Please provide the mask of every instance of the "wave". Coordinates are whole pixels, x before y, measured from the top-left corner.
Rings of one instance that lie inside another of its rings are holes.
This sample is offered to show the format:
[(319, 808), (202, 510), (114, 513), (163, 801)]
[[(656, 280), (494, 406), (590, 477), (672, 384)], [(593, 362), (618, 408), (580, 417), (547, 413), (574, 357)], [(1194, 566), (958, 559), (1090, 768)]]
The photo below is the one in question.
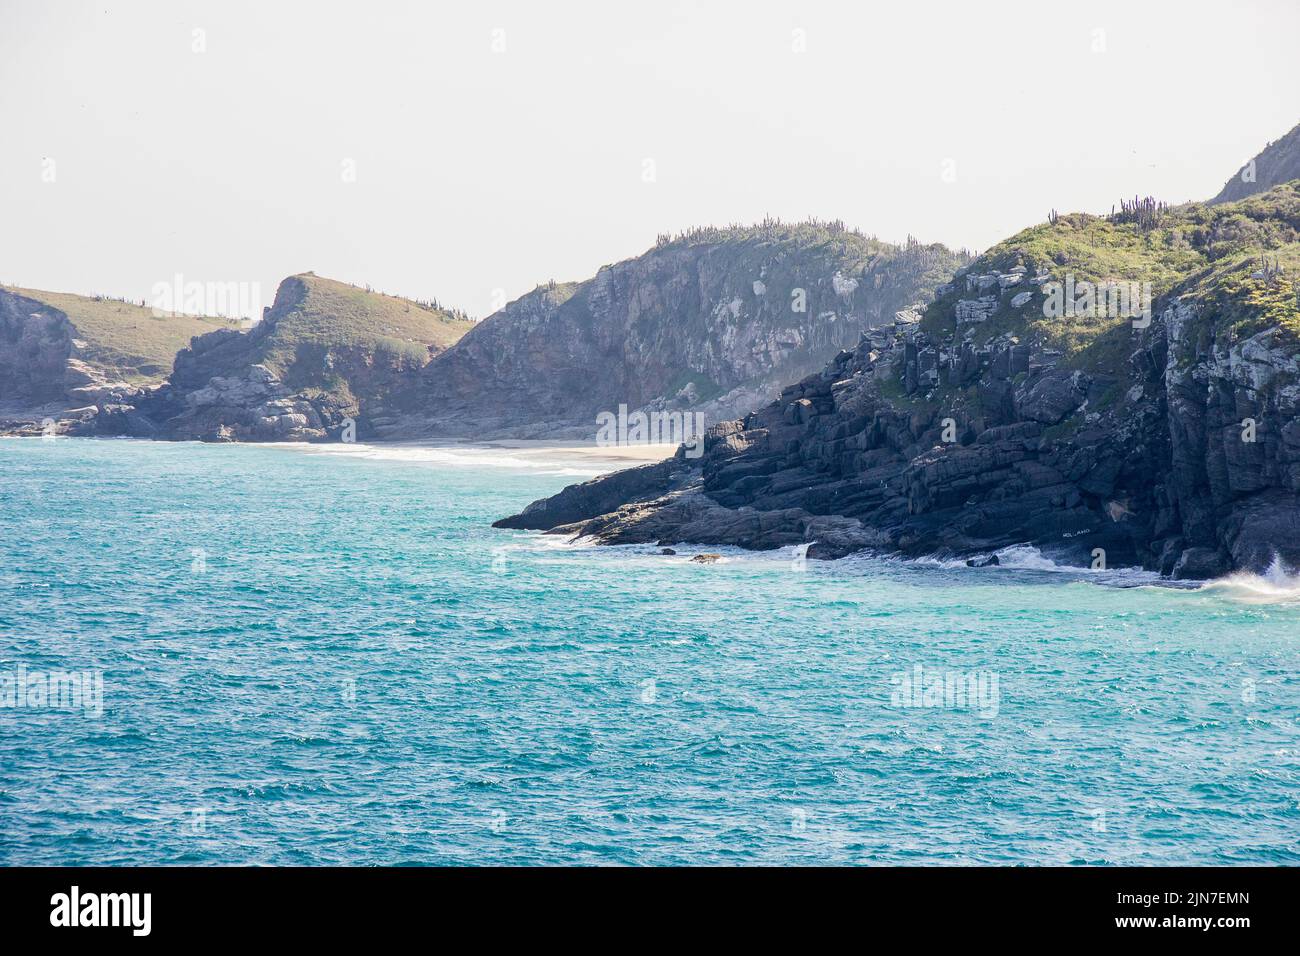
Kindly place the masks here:
[[(984, 557), (997, 557), (998, 564), (977, 569), (983, 571), (1030, 571), (1084, 576), (1099, 583), (1121, 586), (1135, 586), (1162, 582), (1159, 573), (1138, 567), (1127, 567), (1096, 569), (1089, 566), (1061, 564), (1044, 554), (1038, 547), (1027, 544), (1016, 544), (995, 551)], [(904, 560), (907, 564), (923, 567), (932, 567), (947, 570), (964, 570), (968, 568), (967, 558), (943, 558), (927, 556)]]
[(1176, 581), (1162, 577), (1159, 572), (1135, 566), (1104, 569), (1058, 563), (1033, 545), (1017, 544), (994, 551), (999, 563), (975, 570), (966, 565), (966, 558), (942, 558), (934, 556), (907, 558), (864, 551), (829, 561), (799, 562), (807, 545), (794, 545), (759, 551), (724, 545), (674, 544), (675, 557), (663, 558), (660, 544), (603, 545), (595, 538), (527, 532), (510, 544), (497, 546), (499, 552), (524, 551), (560, 551), (596, 553), (635, 562), (688, 563), (699, 553), (718, 554), (717, 563), (788, 569), (797, 563), (806, 568), (823, 568), (832, 574), (837, 566), (850, 574), (858, 565), (864, 570), (888, 565), (972, 573), (1027, 572), (1059, 574), (1102, 586), (1122, 588), (1148, 588), (1215, 593), (1229, 599), (1258, 604), (1300, 605), (1300, 571), (1288, 569), (1277, 555), (1265, 573), (1239, 572), (1210, 582)]
[(1199, 589), (1242, 603), (1259, 604), (1300, 605), (1300, 572), (1287, 567), (1276, 552), (1269, 568), (1261, 574), (1244, 571), (1236, 572), (1225, 577), (1206, 582)]
[[(930, 556), (908, 558), (866, 550), (828, 561), (814, 560), (804, 561), (808, 544), (790, 545), (778, 548), (758, 551), (727, 545), (674, 544), (677, 562), (688, 562), (699, 553), (712, 553), (719, 556), (718, 563), (763, 566), (775, 568), (823, 569), (832, 573), (837, 569), (851, 573), (891, 567), (900, 567), (976, 573), (1007, 571), (1014, 572), (1040, 572), (1066, 575), (1101, 585), (1119, 587), (1160, 586), (1178, 588), (1196, 587), (1195, 582), (1174, 582), (1162, 578), (1158, 572), (1136, 567), (1102, 569), (1057, 563), (1035, 546), (1026, 544), (1012, 545), (990, 553), (998, 557), (998, 564), (976, 569), (967, 566), (967, 557), (953, 558)], [(662, 549), (658, 544), (602, 545), (594, 538), (554, 536), (541, 536), (560, 539), (547, 542), (553, 547), (596, 550), (621, 554), (627, 558), (664, 560), (657, 557)]]

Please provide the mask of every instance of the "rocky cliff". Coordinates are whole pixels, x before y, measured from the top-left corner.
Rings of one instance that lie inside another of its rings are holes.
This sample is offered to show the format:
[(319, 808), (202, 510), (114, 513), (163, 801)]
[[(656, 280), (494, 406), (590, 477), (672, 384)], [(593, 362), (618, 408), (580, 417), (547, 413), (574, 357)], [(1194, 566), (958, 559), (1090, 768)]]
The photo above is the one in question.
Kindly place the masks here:
[(0, 429), (14, 431), (37, 430), (45, 417), (72, 422), (92, 419), (102, 406), (129, 405), (163, 382), (177, 351), (194, 336), (230, 327), (231, 320), (185, 315), (156, 316), (148, 307), (113, 299), (0, 286)]
[(1210, 203), (1218, 203), (1236, 201), (1257, 193), (1267, 191), (1278, 185), (1300, 178), (1300, 123), (1278, 141), (1271, 143), (1232, 177)]
[(365, 290), (308, 273), (284, 279), (262, 321), (246, 332), (225, 328), (196, 337), (176, 355), (172, 372), (165, 385), (142, 397), (128, 413), (118, 409), (72, 429), (73, 433), (123, 434), (179, 440), (232, 441), (306, 441), (340, 437), (346, 422), (352, 420), (357, 440), (372, 437), (386, 419), (389, 395), (474, 324), (438, 307)]
[[(607, 543), (703, 543), (765, 548), (810, 542), (809, 557), (834, 557), (864, 549), (908, 555), (979, 556), (1011, 544), (1031, 543), (1062, 562), (1109, 566), (1140, 564), (1176, 577), (1207, 577), (1231, 568), (1264, 568), (1277, 556), (1300, 564), (1300, 314), (1295, 277), (1300, 270), (1300, 182), (1233, 204), (1166, 207), (1153, 203), (1126, 204), (1114, 217), (1065, 216), (1017, 234), (966, 268), (920, 313), (863, 333), (858, 342), (759, 411), (712, 428), (701, 459), (678, 458), (574, 486), (496, 525), (586, 535)], [(1116, 289), (1136, 293), (1125, 303)]]
[(768, 402), (784, 383), (817, 369), (839, 349), (855, 342), (860, 329), (893, 320), (894, 313), (924, 302), (967, 258), (937, 245), (889, 245), (832, 224), (767, 222), (756, 227), (700, 230), (661, 242), (642, 256), (605, 267), (587, 282), (541, 286), (480, 323), (453, 348), (430, 362), (402, 404), (409, 416), (388, 434), (484, 437), (596, 437), (596, 414), (626, 405), (633, 410), (694, 410), (717, 422)]

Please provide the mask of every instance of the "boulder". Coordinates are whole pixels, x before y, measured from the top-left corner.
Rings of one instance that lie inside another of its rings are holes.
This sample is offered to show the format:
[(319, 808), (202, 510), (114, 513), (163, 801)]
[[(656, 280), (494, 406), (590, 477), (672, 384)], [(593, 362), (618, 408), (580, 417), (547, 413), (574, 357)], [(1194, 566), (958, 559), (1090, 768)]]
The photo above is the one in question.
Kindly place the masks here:
[(1172, 570), (1172, 577), (1177, 580), (1203, 580), (1220, 576), (1228, 570), (1228, 566), (1222, 555), (1215, 549), (1200, 547), (1195, 547), (1184, 550)]
[(1086, 377), (1077, 372), (1053, 369), (1042, 374), (1019, 400), (1018, 411), (1022, 416), (1046, 425), (1055, 425), (1079, 407), (1086, 397)]

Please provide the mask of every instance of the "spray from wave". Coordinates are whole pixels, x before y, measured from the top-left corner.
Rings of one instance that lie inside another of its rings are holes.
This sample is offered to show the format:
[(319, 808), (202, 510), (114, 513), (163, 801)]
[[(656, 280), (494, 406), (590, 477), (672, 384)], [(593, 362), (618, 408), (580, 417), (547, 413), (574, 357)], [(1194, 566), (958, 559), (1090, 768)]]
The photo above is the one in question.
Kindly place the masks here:
[(1200, 589), (1241, 603), (1260, 604), (1300, 605), (1300, 572), (1287, 567), (1276, 552), (1268, 569), (1261, 574), (1242, 571), (1206, 583)]

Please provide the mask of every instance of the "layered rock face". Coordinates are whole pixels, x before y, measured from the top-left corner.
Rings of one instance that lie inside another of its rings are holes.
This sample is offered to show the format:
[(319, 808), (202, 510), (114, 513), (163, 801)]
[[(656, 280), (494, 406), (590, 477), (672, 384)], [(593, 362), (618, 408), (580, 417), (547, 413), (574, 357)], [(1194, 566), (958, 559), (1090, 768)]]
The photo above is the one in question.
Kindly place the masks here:
[[(1031, 543), (1059, 562), (1098, 567), (1142, 565), (1175, 577), (1204, 578), (1235, 568), (1264, 569), (1276, 558), (1300, 566), (1300, 314), (1291, 282), (1209, 243), (1204, 254), (1220, 264), (1207, 280), (1200, 253), (1190, 248), (1184, 278), (1153, 272), (1166, 286), (1147, 315), (1080, 319), (1048, 318), (1049, 290), (1074, 263), (1086, 267), (1078, 242), (1114, 235), (1117, 225), (1083, 218), (1025, 234), (994, 250), (939, 294), (924, 316), (911, 315), (863, 334), (859, 343), (758, 411), (710, 430), (702, 459), (677, 458), (572, 487), (496, 525), (590, 536), (605, 543), (724, 544), (763, 549), (809, 542), (808, 557), (836, 557), (862, 549), (905, 555), (980, 555), (1014, 544)], [(1271, 205), (1246, 206), (1284, 251), (1294, 252), (1300, 208), (1294, 188)], [(1200, 206), (1154, 241), (1136, 228), (1132, 233), (1133, 262), (1204, 226)]]
[(68, 389), (65, 375), (68, 361), (73, 357), (74, 329), (64, 314), (28, 297), (0, 289), (0, 398), (9, 403), (37, 406), (60, 400)]
[[(784, 390), (779, 400), (743, 419), (718, 426), (709, 435), (698, 468), (683, 457), (641, 472), (661, 479), (630, 506), (599, 512), (604, 484), (620, 479), (613, 475), (587, 484), (595, 508), (573, 521), (580, 510), (571, 500), (565, 510), (555, 501), (541, 502), (499, 526), (546, 528), (593, 536), (607, 543), (705, 543), (767, 548), (811, 542), (808, 557), (838, 557), (863, 548), (908, 555), (975, 554), (1022, 542), (1050, 546), (1057, 557), (1080, 562), (1102, 547), (1111, 561), (1132, 564), (1152, 556), (1139, 553), (1153, 513), (1135, 503), (1150, 496), (1155, 461), (1133, 456), (1130, 445), (1101, 427), (1087, 431), (1080, 442), (1055, 442), (1048, 431), (1111, 383), (1055, 366), (1057, 356), (1007, 339), (984, 349), (955, 348), (910, 322), (866, 333), (855, 349), (842, 352), (824, 371)], [(983, 400), (978, 409), (910, 400), (940, 382), (961, 386), (975, 382)], [(1135, 407), (1137, 430), (1150, 432), (1145, 450), (1159, 454), (1158, 433)]]
[[(119, 389), (109, 375), (86, 376), (75, 385), (90, 387), (59, 427), (72, 433), (218, 441), (304, 441), (336, 439), (351, 421), (359, 439), (558, 437), (593, 440), (602, 411), (695, 412), (707, 422), (728, 418), (768, 402), (784, 383), (815, 370), (857, 334), (924, 300), (967, 259), (940, 246), (889, 245), (844, 229), (841, 224), (768, 222), (756, 227), (698, 231), (661, 244), (643, 256), (603, 268), (590, 282), (540, 287), (478, 325), (436, 306), (377, 294), (309, 274), (287, 278), (262, 321), (247, 332), (211, 325), (165, 354), (170, 378), (134, 376)], [(12, 377), (27, 394), (38, 381), (49, 395), (72, 394), (55, 380), (75, 356), (75, 332), (58, 321), (30, 316), (4, 333), (15, 340)], [(31, 311), (14, 301), (9, 312)]]
[[(251, 344), (238, 333), (215, 333), (195, 339), (191, 346), (177, 355), (177, 370), (168, 384), (142, 404), (146, 420), (142, 437), (212, 441), (299, 441), (322, 440), (332, 432), (336, 438), (354, 406), (329, 400), (324, 394), (316, 395), (293, 391), (269, 366), (260, 363), (246, 364), (244, 350)], [(238, 360), (230, 362), (229, 351), (238, 351)]]
[(1234, 342), (1205, 336), (1216, 324), (1205, 321), (1205, 307), (1176, 301), (1162, 314), (1168, 349), (1164, 380), (1171, 447), (1169, 478), (1163, 489), (1178, 520), (1162, 554), (1161, 569), (1169, 572), (1194, 563), (1208, 575), (1230, 567), (1265, 569), (1277, 555), (1290, 566), (1300, 565), (1300, 369), (1295, 336), (1275, 327)]
[(784, 383), (818, 368), (839, 349), (856, 341), (859, 330), (892, 319), (894, 313), (925, 301), (965, 260), (941, 246), (888, 246), (833, 224), (766, 224), (746, 229), (706, 230), (667, 241), (640, 257), (605, 267), (589, 282), (540, 287), (484, 321), (423, 371), (419, 389), (405, 400), (404, 409), (428, 420), (422, 425), (404, 424), (402, 435), (595, 438), (597, 414), (626, 405), (630, 410), (699, 410), (712, 423), (768, 402)]

